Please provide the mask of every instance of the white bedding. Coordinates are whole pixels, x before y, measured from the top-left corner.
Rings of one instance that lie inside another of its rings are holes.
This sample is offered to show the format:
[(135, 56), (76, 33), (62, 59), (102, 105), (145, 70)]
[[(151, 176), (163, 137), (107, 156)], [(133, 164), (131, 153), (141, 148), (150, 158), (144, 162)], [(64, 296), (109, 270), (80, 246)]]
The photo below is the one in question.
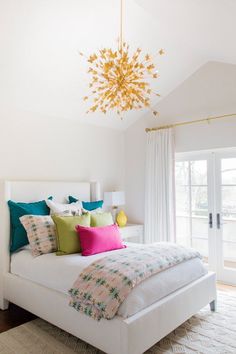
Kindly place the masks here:
[[(27, 248), (15, 253), (11, 256), (11, 273), (42, 285), (68, 295), (69, 300), (68, 290), (77, 278), (80, 272), (93, 261), (111, 253), (117, 251), (114, 251), (87, 257), (83, 257), (79, 254), (63, 256), (57, 256), (54, 254), (47, 254), (35, 258), (31, 255), (30, 250)], [(126, 318), (134, 314), (171, 293), (206, 274), (207, 271), (200, 259), (195, 258), (168, 269), (145, 280), (134, 289), (120, 307), (118, 314), (123, 317)], [(132, 247), (132, 243), (127, 243), (129, 247)]]

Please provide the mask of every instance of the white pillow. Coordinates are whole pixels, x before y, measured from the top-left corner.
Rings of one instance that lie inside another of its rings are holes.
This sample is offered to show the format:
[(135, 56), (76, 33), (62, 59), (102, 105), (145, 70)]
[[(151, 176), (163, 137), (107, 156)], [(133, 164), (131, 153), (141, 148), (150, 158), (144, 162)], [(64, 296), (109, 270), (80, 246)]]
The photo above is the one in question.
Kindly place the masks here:
[(105, 211), (101, 208), (98, 208), (90, 211), (86, 209), (83, 208), (83, 212), (86, 213), (93, 214), (102, 213)]
[(77, 215), (82, 215), (82, 203), (79, 201), (68, 204), (59, 203), (55, 203), (54, 201), (47, 199), (45, 201), (47, 205), (50, 209), (50, 214), (58, 214)]

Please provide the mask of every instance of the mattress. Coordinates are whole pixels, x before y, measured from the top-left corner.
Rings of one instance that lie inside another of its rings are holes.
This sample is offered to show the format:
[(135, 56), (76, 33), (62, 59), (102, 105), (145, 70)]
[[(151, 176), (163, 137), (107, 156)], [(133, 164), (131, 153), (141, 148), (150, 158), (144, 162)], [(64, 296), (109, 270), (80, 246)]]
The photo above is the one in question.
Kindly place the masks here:
[[(11, 257), (11, 273), (41, 285), (67, 295), (69, 300), (68, 291), (78, 276), (80, 272), (92, 262), (106, 255), (106, 256), (116, 251), (107, 252), (102, 254), (84, 257), (79, 254), (75, 254), (63, 256), (57, 256), (53, 253), (40, 256), (35, 258), (32, 256), (29, 248), (25, 248), (15, 253)], [(199, 278), (208, 272), (202, 262), (198, 257), (179, 264), (150, 277), (135, 287), (120, 307), (118, 313), (122, 317), (126, 318), (131, 316), (164, 297)], [(127, 243), (130, 248), (135, 244)]]

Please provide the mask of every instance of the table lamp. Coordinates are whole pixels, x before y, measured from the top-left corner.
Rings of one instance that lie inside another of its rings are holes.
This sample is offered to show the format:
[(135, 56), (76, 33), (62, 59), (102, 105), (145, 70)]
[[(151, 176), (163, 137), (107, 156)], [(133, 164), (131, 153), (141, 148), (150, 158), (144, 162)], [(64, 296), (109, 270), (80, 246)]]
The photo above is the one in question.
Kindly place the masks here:
[(124, 191), (113, 191), (111, 192), (105, 192), (104, 195), (104, 206), (108, 206), (112, 208), (112, 214), (114, 222), (116, 221), (116, 216), (117, 210), (119, 206), (125, 205), (125, 195)]

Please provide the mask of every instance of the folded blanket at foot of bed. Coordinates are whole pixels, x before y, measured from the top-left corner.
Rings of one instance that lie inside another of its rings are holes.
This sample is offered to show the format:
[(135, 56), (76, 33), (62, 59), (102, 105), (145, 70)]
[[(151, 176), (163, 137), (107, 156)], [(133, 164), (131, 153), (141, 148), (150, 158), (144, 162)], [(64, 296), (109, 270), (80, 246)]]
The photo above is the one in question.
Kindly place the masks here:
[(104, 257), (93, 262), (81, 272), (69, 292), (71, 297), (69, 305), (81, 312), (97, 320), (102, 318), (111, 319), (115, 316), (121, 304), (127, 297), (134, 287), (144, 280), (151, 276), (183, 262), (197, 257), (201, 258), (200, 254), (195, 250), (174, 244), (168, 243), (158, 243), (154, 244), (138, 247), (126, 248), (118, 251), (114, 251), (114, 254)]

